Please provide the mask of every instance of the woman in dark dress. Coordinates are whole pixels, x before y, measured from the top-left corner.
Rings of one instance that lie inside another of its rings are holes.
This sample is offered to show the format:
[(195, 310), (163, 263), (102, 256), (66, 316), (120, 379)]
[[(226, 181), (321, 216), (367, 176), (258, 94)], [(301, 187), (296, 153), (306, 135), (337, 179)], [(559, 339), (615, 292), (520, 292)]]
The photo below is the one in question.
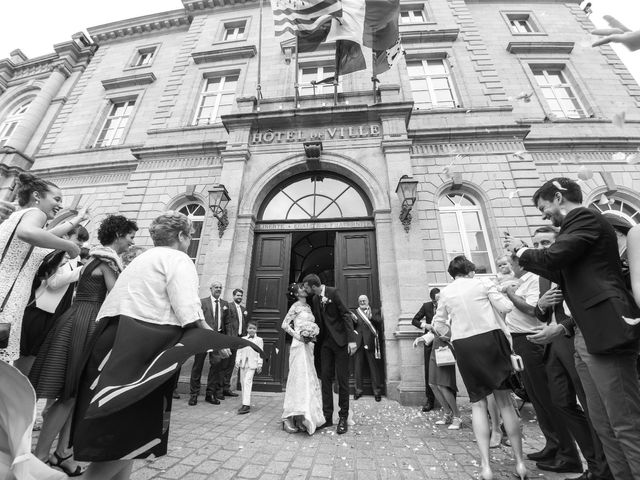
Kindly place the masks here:
[[(70, 419), (74, 407), (80, 367), (91, 335), (94, 330), (97, 314), (107, 294), (113, 287), (122, 267), (119, 255), (126, 251), (133, 244), (137, 226), (135, 222), (119, 215), (105, 217), (98, 230), (98, 238), (102, 245), (91, 250), (90, 259), (81, 272), (74, 303), (58, 320), (42, 346), (29, 376), (38, 398), (45, 398), (53, 402), (43, 413), (43, 425), (34, 454), (39, 458), (61, 468), (69, 477), (81, 474), (82, 470), (73, 459), (73, 453), (69, 447)], [(61, 435), (52, 457), (49, 456), (52, 445), (57, 435)]]

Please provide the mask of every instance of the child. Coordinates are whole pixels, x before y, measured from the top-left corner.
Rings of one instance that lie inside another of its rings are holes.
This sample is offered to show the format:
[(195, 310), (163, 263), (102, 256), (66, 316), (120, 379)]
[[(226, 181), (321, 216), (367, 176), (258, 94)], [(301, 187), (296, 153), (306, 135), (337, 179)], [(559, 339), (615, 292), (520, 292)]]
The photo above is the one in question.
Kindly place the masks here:
[[(263, 361), (259, 354), (249, 347), (245, 347), (237, 351), (235, 365), (239, 370), (242, 393), (242, 405), (238, 410), (237, 414), (246, 414), (250, 412), (250, 401), (253, 379), (255, 372), (261, 373)], [(243, 337), (254, 343), (263, 350), (263, 340), (256, 335), (257, 331), (257, 322), (250, 320), (247, 323), (247, 336)]]

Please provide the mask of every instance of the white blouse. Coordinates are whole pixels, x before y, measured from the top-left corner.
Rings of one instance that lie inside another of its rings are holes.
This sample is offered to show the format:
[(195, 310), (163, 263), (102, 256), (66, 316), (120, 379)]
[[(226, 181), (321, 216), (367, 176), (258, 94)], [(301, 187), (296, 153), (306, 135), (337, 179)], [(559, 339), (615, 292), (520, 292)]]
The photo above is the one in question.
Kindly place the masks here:
[(124, 315), (154, 324), (184, 326), (204, 318), (198, 293), (199, 282), (195, 266), (187, 254), (169, 247), (153, 247), (135, 258), (120, 275), (101, 308), (97, 319), (113, 316)]
[(440, 322), (449, 325), (451, 329), (451, 341), (477, 335), (501, 328), (495, 313), (494, 308), (503, 315), (510, 311), (514, 308), (512, 302), (502, 294), (498, 292), (496, 285), (487, 279), (459, 277), (450, 284), (441, 290), (437, 310), (432, 323)]

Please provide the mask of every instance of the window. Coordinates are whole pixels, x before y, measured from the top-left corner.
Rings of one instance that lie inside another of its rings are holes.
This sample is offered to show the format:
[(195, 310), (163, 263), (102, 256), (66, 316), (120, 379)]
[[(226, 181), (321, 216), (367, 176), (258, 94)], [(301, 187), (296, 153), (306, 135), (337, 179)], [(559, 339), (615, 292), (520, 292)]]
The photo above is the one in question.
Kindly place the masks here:
[(0, 126), (0, 147), (6, 145), (22, 117), (27, 110), (33, 99), (31, 98), (21, 102), (11, 110), (9, 112)]
[(593, 210), (598, 211), (605, 215), (615, 215), (623, 218), (633, 225), (640, 223), (640, 210), (623, 199), (612, 198), (609, 203), (603, 204), (598, 201), (593, 202), (589, 207)]
[(245, 21), (228, 24), (225, 24), (224, 29), (224, 33), (223, 40), (226, 41), (241, 40), (245, 38), (246, 21)]
[(327, 176), (313, 175), (312, 176), (287, 182), (277, 187), (274, 194), (268, 202), (261, 215), (261, 220), (319, 220), (341, 218), (359, 218), (371, 216), (367, 204), (358, 190), (352, 185), (341, 179)]
[(554, 67), (550, 68), (538, 67), (532, 67), (533, 74), (541, 90), (552, 115), (559, 118), (581, 118), (586, 116), (585, 110), (577, 96), (573, 87), (567, 78), (563, 67)]
[(453, 108), (457, 106), (457, 103), (448, 67), (444, 59), (429, 59), (427, 60), (416, 60), (407, 62), (407, 66), (414, 103), (414, 108), (418, 109), (445, 108)]
[(200, 241), (201, 241), (206, 211), (204, 207), (197, 203), (190, 203), (179, 209), (179, 212), (187, 216), (191, 220), (193, 228), (193, 233), (191, 236), (191, 242), (187, 253), (194, 263), (196, 262), (197, 258)]
[[(334, 91), (333, 78), (335, 74), (335, 68), (332, 66), (321, 66), (317, 67), (301, 67), (299, 73), (299, 93), (301, 96), (308, 95), (333, 94)], [(338, 92), (342, 92), (341, 84), (338, 82)], [(327, 83), (317, 83), (327, 79)]]
[(97, 147), (109, 147), (121, 144), (124, 138), (125, 131), (132, 115), (136, 100), (132, 100), (111, 102), (105, 122), (94, 146)]
[(426, 21), (424, 10), (419, 8), (412, 8), (410, 9), (403, 9), (400, 13), (400, 23), (404, 24), (425, 23)]
[(507, 14), (507, 19), (511, 28), (512, 32), (516, 34), (521, 34), (534, 33), (538, 32), (538, 28), (532, 20), (529, 14)]
[(481, 208), (477, 205), (476, 201), (466, 194), (458, 193), (453, 193), (441, 196), (438, 207), (440, 219), (448, 261), (459, 255), (464, 255), (476, 265), (476, 273), (492, 273), (494, 264)]
[(152, 63), (156, 53), (157, 47), (153, 46), (154, 47), (148, 47), (139, 49), (134, 57), (133, 64), (130, 66), (135, 67), (139, 67), (148, 66)]
[(231, 112), (234, 104), (238, 79), (238, 75), (227, 75), (208, 78), (205, 81), (194, 120), (194, 125), (206, 125), (220, 122), (220, 116)]

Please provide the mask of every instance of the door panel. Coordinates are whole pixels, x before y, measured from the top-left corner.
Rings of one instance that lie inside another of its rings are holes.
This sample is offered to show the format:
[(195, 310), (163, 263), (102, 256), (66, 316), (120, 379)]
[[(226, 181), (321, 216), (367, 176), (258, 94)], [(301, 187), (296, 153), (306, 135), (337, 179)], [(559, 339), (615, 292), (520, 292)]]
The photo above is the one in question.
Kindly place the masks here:
[(257, 321), (259, 330), (258, 335), (264, 339), (264, 350), (267, 357), (264, 362), (262, 373), (254, 377), (254, 386), (256, 390), (269, 391), (282, 391), (284, 370), (285, 350), (284, 336), (280, 327), (287, 310), (287, 299), (286, 294), (288, 282), (291, 245), (291, 233), (276, 234), (266, 233), (260, 233), (255, 236), (254, 250), (251, 273), (249, 283), (249, 296), (247, 305), (250, 310), (251, 318)]

